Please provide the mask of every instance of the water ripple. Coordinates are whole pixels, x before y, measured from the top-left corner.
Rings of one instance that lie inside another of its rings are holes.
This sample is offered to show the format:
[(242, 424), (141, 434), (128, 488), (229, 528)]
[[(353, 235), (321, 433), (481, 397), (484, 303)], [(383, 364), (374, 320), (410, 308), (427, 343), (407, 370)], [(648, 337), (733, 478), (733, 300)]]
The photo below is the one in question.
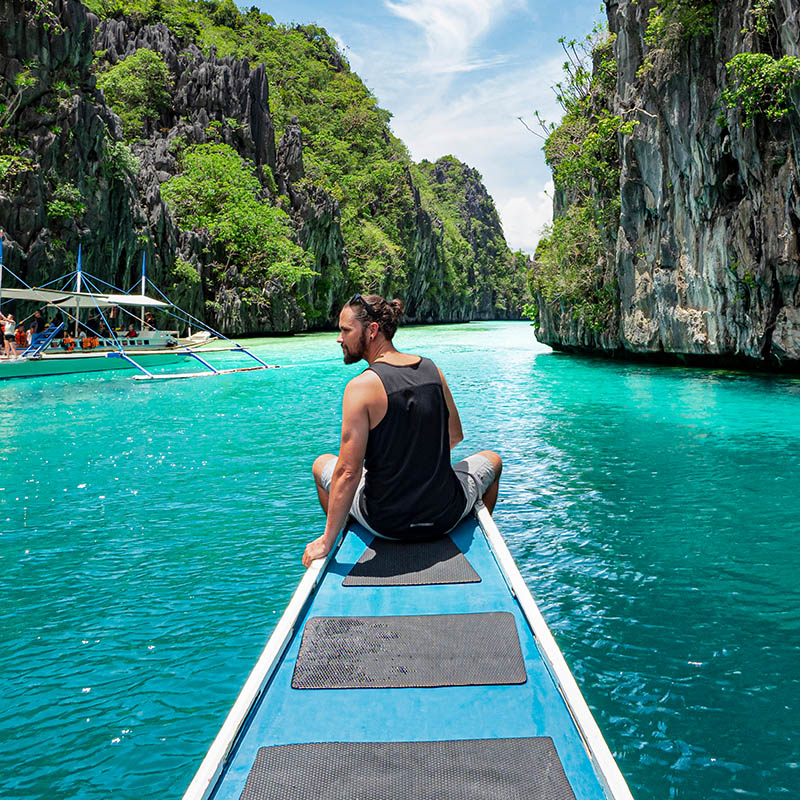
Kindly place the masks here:
[[(262, 356), (297, 367), (205, 381), (143, 384), (113, 375), (6, 382), (0, 428), (0, 592), (3, 597), (0, 734), (6, 768), (0, 775), (0, 796), (12, 798), (180, 797), (301, 577), (300, 552), (323, 527), (309, 478), (314, 455), (337, 447), (342, 387), (358, 369), (343, 367), (330, 334), (257, 343)], [(800, 517), (800, 381), (729, 373), (626, 365), (546, 354), (523, 324), (475, 324), (400, 330), (399, 344), (432, 355), (447, 373), (467, 434), (456, 455), (491, 446), (502, 453), (506, 463), (497, 520), (636, 796), (674, 798), (800, 796), (800, 594), (796, 520)]]

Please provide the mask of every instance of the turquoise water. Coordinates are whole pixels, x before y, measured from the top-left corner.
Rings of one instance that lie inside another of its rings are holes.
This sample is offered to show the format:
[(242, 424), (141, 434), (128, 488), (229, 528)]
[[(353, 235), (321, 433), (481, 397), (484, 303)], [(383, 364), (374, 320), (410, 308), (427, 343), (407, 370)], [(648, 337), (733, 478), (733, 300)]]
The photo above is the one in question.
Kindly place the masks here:
[[(127, 373), (0, 383), (0, 697), (0, 797), (179, 798), (235, 698), (302, 573), (303, 544), (323, 530), (309, 474), (314, 455), (337, 448), (341, 388), (359, 367), (343, 365), (332, 334), (260, 341), (257, 353), (289, 368), (192, 381), (139, 383)], [(400, 329), (397, 345), (429, 354), (444, 369), (460, 408), (466, 437), (456, 454), (493, 446), (507, 462), (496, 518), (637, 798), (800, 797), (800, 380), (604, 362), (543, 352), (523, 322), (474, 325)]]

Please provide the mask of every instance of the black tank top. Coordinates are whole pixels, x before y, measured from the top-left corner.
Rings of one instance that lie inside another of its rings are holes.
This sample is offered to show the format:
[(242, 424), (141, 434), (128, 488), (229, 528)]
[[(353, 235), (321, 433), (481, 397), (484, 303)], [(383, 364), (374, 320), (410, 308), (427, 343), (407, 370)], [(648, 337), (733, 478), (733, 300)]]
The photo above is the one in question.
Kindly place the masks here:
[(370, 367), (380, 378), (386, 391), (388, 404), (385, 416), (369, 434), (365, 458), (366, 478), (360, 508), (373, 529), (387, 536), (406, 539), (421, 539), (445, 533), (454, 527), (463, 513), (467, 500), (451, 466), (448, 427), (449, 415), (438, 370), (431, 360), (423, 358), (418, 363), (404, 367), (377, 362)]

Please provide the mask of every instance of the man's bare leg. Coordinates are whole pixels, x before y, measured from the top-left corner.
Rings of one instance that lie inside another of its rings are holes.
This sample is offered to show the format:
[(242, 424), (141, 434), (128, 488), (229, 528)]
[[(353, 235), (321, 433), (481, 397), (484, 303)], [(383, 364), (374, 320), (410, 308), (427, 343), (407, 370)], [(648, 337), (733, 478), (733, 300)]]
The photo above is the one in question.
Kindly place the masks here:
[(493, 465), (495, 472), (495, 479), (482, 497), (483, 502), (490, 514), (493, 513), (496, 503), (498, 494), (500, 477), (502, 473), (502, 460), (501, 456), (493, 451), (484, 450), (477, 454), (488, 459)]
[(327, 515), (328, 510), (329, 492), (322, 487), (322, 473), (325, 467), (331, 459), (335, 460), (337, 456), (327, 453), (316, 458), (312, 467), (312, 471), (314, 478), (320, 504), (325, 514)]

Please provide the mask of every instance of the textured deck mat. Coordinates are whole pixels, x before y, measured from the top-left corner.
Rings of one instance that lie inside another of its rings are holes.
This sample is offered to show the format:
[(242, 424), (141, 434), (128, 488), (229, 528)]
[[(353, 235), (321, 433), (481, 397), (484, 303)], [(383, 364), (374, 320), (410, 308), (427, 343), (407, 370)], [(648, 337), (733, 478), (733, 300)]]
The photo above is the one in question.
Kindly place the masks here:
[(401, 586), (468, 583), (481, 582), (480, 578), (450, 536), (444, 536), (430, 541), (405, 543), (382, 540), (376, 537), (343, 581), (343, 586)]
[(504, 684), (520, 684), (526, 682), (526, 673), (514, 617), (506, 612), (462, 614), (364, 617), (311, 617), (306, 623), (291, 685), (297, 689), (426, 687)]
[(549, 737), (515, 739), (372, 743), (321, 743), (265, 747), (259, 749), (240, 800), (434, 800), (576, 800), (552, 741)]

